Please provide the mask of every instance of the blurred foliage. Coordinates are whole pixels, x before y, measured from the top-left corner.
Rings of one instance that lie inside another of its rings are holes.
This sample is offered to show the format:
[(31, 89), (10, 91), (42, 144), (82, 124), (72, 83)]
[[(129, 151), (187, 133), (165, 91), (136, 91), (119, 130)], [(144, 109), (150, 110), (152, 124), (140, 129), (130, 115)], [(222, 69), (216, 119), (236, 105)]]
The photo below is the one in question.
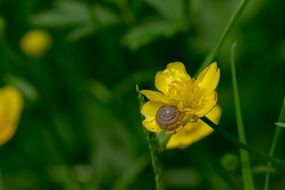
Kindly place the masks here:
[[(55, 0), (51, 1), (37, 0), (0, 0), (0, 80), (1, 86), (8, 84), (16, 86), (25, 96), (25, 107), (17, 132), (13, 139), (0, 149), (0, 189), (14, 190), (53, 189), (154, 189), (154, 180), (146, 140), (140, 125), (139, 106), (135, 89), (136, 82), (144, 88), (154, 88), (153, 81), (155, 72), (164, 68), (167, 63), (175, 61), (184, 61), (188, 71), (193, 75), (209, 49), (220, 33), (238, 1), (216, 0), (94, 0)], [(246, 136), (249, 144), (265, 152), (269, 150), (281, 104), (285, 93), (284, 85), (285, 55), (285, 27), (282, 21), (284, 17), (284, 1), (252, 0), (216, 58), (221, 70), (221, 81), (218, 88), (219, 102), (223, 110), (223, 114), (220, 125), (236, 136), (236, 131), (232, 88), (229, 66), (229, 51), (232, 44), (237, 41), (237, 72)], [(228, 170), (220, 161), (226, 155), (238, 156), (238, 148), (227, 142), (216, 133), (184, 150), (170, 150), (163, 153), (162, 157), (167, 189), (240, 189), (242, 184), (239, 165), (235, 170)], [(53, 44), (41, 57), (28, 57), (20, 47), (20, 41), (25, 33), (35, 29), (47, 30), (51, 35)], [(271, 177), (271, 189), (281, 190), (285, 188), (285, 180), (284, 169), (276, 168), (276, 172)], [(258, 171), (254, 176), (256, 189), (262, 189), (264, 181), (264, 173)], [(277, 147), (276, 156), (285, 159), (285, 153), (281, 143), (285, 137), (282, 133), (280, 143)], [(256, 157), (251, 157), (253, 167), (264, 166), (266, 162)]]

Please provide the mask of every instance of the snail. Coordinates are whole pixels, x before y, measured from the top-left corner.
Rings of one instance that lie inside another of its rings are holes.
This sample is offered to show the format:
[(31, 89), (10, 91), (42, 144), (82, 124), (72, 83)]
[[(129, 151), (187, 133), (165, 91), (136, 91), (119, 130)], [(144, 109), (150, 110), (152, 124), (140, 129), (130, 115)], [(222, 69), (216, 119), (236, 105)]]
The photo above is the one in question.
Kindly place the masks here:
[(157, 123), (161, 128), (170, 131), (168, 130), (173, 130), (179, 127), (179, 125), (176, 125), (177, 121), (178, 121), (179, 117), (180, 114), (178, 110), (175, 106), (171, 105), (164, 105), (157, 111), (156, 116), (156, 121)]

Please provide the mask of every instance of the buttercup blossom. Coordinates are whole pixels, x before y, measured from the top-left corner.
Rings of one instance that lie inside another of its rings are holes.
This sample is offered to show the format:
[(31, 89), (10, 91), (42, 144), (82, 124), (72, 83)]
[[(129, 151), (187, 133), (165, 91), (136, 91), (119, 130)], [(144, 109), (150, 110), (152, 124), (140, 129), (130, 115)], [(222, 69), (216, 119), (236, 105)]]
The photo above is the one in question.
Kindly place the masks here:
[(35, 29), (28, 32), (23, 36), (20, 42), (20, 47), (24, 53), (31, 57), (40, 57), (44, 55), (50, 47), (52, 42), (52, 40), (51, 36), (47, 31), (39, 29)]
[[(198, 120), (196, 123), (192, 123), (192, 127), (184, 127), (176, 133), (171, 136), (166, 146), (167, 149), (176, 148), (184, 148), (197, 141), (207, 136), (213, 132), (214, 130), (202, 121)], [(206, 116), (216, 124), (218, 124), (221, 114), (221, 109), (219, 106), (215, 106)]]
[(142, 124), (149, 131), (158, 133), (164, 131), (172, 134), (166, 148), (173, 148), (178, 147), (183, 148), (197, 141), (213, 132), (212, 128), (202, 122), (199, 118), (206, 116), (214, 122), (217, 123), (221, 115), (221, 109), (216, 105), (217, 99), (217, 94), (215, 90), (219, 81), (220, 75), (220, 71), (217, 67), (217, 63), (213, 63), (202, 71), (196, 79), (190, 77), (187, 73), (183, 63), (179, 62), (175, 62), (167, 65), (166, 69), (157, 73), (155, 77), (155, 86), (160, 91), (141, 90), (142, 94), (149, 99), (142, 107), (141, 112), (145, 118)]
[(12, 138), (15, 133), (18, 123), (23, 107), (23, 98), (20, 92), (15, 88), (11, 86), (5, 86), (7, 87), (0, 88), (0, 145), (2, 145)]

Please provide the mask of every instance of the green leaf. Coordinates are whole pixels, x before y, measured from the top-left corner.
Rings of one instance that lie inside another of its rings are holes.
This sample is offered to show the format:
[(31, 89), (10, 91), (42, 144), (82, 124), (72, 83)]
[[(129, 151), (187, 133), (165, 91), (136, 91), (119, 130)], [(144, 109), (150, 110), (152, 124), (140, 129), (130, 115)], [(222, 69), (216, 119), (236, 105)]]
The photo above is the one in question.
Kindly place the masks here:
[(26, 99), (32, 102), (34, 102), (38, 97), (38, 93), (34, 86), (31, 84), (26, 80), (18, 76), (12, 75), (13, 74), (9, 74), (5, 75), (5, 78), (4, 78), (7, 83), (13, 85), (19, 89), (23, 94)]
[(77, 25), (90, 20), (90, 16), (87, 5), (81, 2), (71, 1), (58, 1), (60, 2), (56, 2), (54, 10), (50, 10), (44, 11), (33, 16), (30, 21), (34, 25), (42, 27), (57, 28), (63, 28), (71, 26)]
[(167, 19), (175, 21), (183, 21), (185, 16), (183, 8), (184, 8), (184, 5), (183, 0), (146, 0), (146, 1), (151, 7), (155, 9), (163, 16)]
[(68, 39), (72, 41), (76, 41), (84, 37), (96, 32), (98, 28), (103, 27), (107, 27), (111, 25), (115, 24), (119, 21), (119, 17), (106, 7), (99, 5), (94, 5), (91, 13), (93, 17), (81, 24), (76, 28), (69, 33), (68, 38)]
[(74, 42), (82, 38), (92, 34), (93, 33), (95, 33), (97, 28), (92, 24), (88, 23), (90, 24), (82, 25), (76, 28), (69, 33), (67, 37), (70, 41)]
[(275, 124), (276, 126), (285, 128), (285, 123), (277, 122)]
[(109, 26), (117, 23), (118, 21), (119, 23), (119, 17), (112, 11), (108, 8), (97, 4), (97, 5), (94, 6), (92, 12), (95, 16), (97, 21), (100, 26)]
[(55, 4), (55, 9), (42, 12), (36, 15), (31, 18), (31, 23), (36, 26), (42, 27), (53, 28), (58, 28), (77, 27), (69, 33), (67, 37), (70, 41), (75, 41), (80, 39), (95, 32), (100, 27), (106, 27), (115, 24), (119, 21), (119, 17), (108, 8), (98, 4), (94, 5), (89, 9), (88, 5), (82, 2), (70, 1), (60, 1)]
[[(37, 25), (35, 26), (49, 27), (66, 28), (64, 27), (79, 25), (83, 23), (94, 24), (103, 26), (107, 26), (115, 23), (119, 21), (118, 16), (106, 7), (95, 4), (90, 10), (87, 5), (81, 2), (69, 1), (61, 1), (56, 3), (54, 10), (45, 11), (38, 14), (32, 17), (31, 20), (32, 24)], [(95, 19), (96, 23), (93, 22)], [(91, 17), (94, 16), (94, 18)]]
[(154, 20), (142, 24), (133, 28), (123, 37), (122, 42), (130, 48), (130, 49), (135, 50), (153, 41), (158, 38), (163, 37), (168, 37), (172, 36), (180, 30), (180, 27), (174, 23), (164, 20)]

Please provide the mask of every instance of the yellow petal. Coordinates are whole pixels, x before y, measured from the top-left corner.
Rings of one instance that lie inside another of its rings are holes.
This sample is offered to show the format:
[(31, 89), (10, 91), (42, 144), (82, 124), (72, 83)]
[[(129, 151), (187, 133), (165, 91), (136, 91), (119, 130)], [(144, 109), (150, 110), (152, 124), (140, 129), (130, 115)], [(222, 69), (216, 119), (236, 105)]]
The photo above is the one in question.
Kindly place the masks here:
[(217, 67), (217, 63), (215, 62), (209, 66), (204, 69), (199, 75), (196, 81), (195, 82), (199, 87), (199, 88), (203, 90), (208, 94), (214, 91), (216, 88), (219, 81), (220, 75), (220, 71)]
[(141, 113), (145, 118), (143, 122), (142, 123), (144, 127), (148, 130), (152, 132), (158, 132), (162, 131), (162, 130), (156, 122), (156, 119), (155, 119), (157, 111), (161, 108), (164, 104), (157, 102), (152, 101), (148, 101), (142, 106)]
[(153, 91), (149, 90), (141, 90), (140, 92), (151, 101), (160, 102), (165, 104), (169, 104), (169, 100), (168, 99), (165, 95), (160, 92)]
[(0, 90), (0, 145), (1, 145), (8, 141), (14, 134), (16, 130), (19, 119), (23, 106), (23, 99), (21, 93), (15, 88), (11, 86), (8, 86), (1, 89)]
[[(198, 122), (194, 123), (188, 123), (184, 128), (180, 129), (177, 133), (172, 135), (169, 140), (166, 147), (167, 149), (176, 148), (185, 148), (190, 145), (207, 136), (213, 132), (214, 130), (202, 121), (200, 119)], [(221, 116), (221, 109), (219, 106), (215, 106), (206, 116), (216, 124), (218, 124), (219, 121)]]
[(3, 145), (4, 144), (14, 136), (17, 126), (10, 126), (12, 127), (7, 127), (2, 130), (0, 134), (0, 145)]
[(175, 63), (170, 63), (168, 64), (166, 69), (157, 73), (155, 77), (155, 84), (156, 88), (166, 95), (170, 94), (169, 93), (169, 88), (171, 83), (175, 81), (185, 82), (186, 81), (191, 83), (191, 78), (187, 73), (184, 65), (180, 62), (173, 62)]
[(193, 106), (193, 113), (199, 117), (202, 117), (209, 113), (213, 108), (216, 104), (217, 100), (217, 94), (215, 91), (210, 94), (204, 97), (201, 97), (201, 102), (200, 104), (195, 106), (194, 108)]

